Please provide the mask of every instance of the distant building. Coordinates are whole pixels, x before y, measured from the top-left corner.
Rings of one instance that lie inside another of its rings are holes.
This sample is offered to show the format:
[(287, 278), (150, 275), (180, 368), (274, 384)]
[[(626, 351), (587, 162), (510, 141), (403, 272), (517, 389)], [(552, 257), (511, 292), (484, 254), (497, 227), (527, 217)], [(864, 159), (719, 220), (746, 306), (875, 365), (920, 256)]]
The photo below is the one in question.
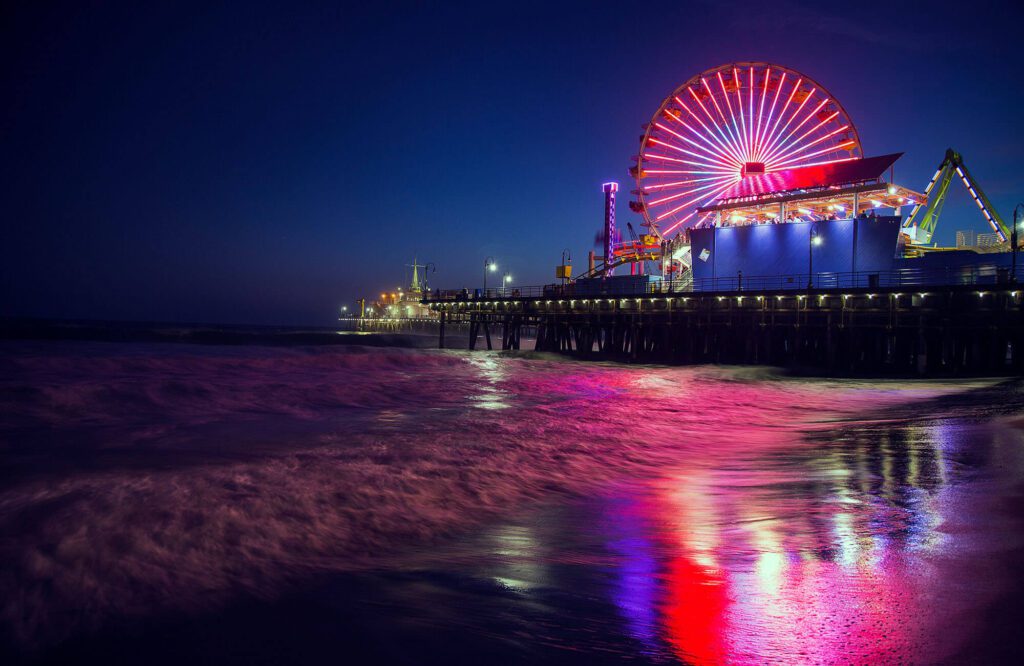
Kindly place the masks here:
[(977, 243), (976, 232), (972, 230), (961, 230), (956, 232), (956, 247), (959, 249), (976, 247)]
[(986, 233), (984, 234), (977, 234), (977, 246), (981, 248), (992, 247), (999, 245), (1001, 243), (1000, 238), (998, 233)]

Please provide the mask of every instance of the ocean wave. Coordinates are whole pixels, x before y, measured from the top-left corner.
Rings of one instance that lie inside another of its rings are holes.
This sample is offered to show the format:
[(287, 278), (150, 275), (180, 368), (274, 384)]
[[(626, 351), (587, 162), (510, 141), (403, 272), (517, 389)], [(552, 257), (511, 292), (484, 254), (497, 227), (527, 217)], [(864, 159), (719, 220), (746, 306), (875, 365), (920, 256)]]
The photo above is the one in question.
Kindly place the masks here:
[(416, 553), (514, 507), (591, 490), (621, 479), (754, 460), (781, 446), (817, 446), (803, 440), (804, 433), (869, 411), (950, 392), (949, 387), (782, 379), (743, 369), (616, 366), (512, 355), (377, 348), (245, 348), (81, 343), (6, 343), (0, 346), (0, 436), (8, 474), (0, 492), (0, 549), (7, 566), (0, 578), (0, 622), (13, 643), (31, 647), (97, 628), (114, 618), (210, 607), (241, 593), (268, 598), (311, 573), (378, 567)]

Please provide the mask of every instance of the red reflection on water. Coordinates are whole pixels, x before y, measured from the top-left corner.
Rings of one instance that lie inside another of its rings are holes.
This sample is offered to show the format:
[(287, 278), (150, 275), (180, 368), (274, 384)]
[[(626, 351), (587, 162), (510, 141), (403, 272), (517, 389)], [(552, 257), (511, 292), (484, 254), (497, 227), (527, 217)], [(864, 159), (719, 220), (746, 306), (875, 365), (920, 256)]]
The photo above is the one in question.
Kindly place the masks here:
[(725, 643), (728, 633), (725, 626), (728, 604), (728, 582), (720, 573), (686, 557), (678, 557), (670, 562), (665, 580), (666, 598), (662, 610), (667, 631), (667, 638), (676, 653), (687, 661), (698, 663), (716, 663), (724, 660), (727, 654)]
[[(965, 610), (979, 601), (950, 583), (960, 574), (960, 565), (947, 560), (944, 511), (962, 507), (948, 497), (940, 450), (926, 441), (885, 441), (876, 444), (849, 443), (841, 456), (829, 451), (793, 454), (794, 460), (778, 465), (769, 461), (741, 460), (719, 469), (682, 472), (643, 491), (629, 507), (638, 525), (647, 525), (647, 535), (633, 535), (633, 542), (647, 544), (639, 556), (648, 562), (657, 551), (659, 590), (634, 599), (615, 599), (621, 608), (635, 608), (643, 601), (654, 604), (667, 650), (687, 663), (867, 663), (932, 660), (950, 652), (949, 628), (964, 622)], [(635, 580), (637, 567), (625, 551), (622, 566)], [(862, 462), (862, 475), (853, 470), (856, 461)], [(629, 589), (643, 589), (634, 579)]]

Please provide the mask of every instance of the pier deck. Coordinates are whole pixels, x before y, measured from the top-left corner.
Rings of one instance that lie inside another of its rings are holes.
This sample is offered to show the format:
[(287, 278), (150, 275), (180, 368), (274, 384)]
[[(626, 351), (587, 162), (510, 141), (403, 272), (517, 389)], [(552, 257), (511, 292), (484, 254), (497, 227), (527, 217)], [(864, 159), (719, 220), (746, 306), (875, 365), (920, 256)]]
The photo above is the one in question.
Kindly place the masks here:
[(592, 359), (687, 364), (707, 363), (754, 364), (807, 368), (840, 375), (946, 375), (1017, 374), (1024, 370), (1024, 312), (1022, 287), (1001, 278), (971, 278), (967, 283), (951, 285), (911, 285), (834, 289), (751, 289), (735, 282), (724, 289), (681, 292), (664, 291), (634, 294), (576, 295), (559, 286), (518, 290), (473, 299), (438, 293), (425, 300), (440, 316), (439, 344), (444, 347), (445, 329), (455, 323), (469, 327), (469, 349), (520, 349), (525, 327), (536, 329), (535, 349)]

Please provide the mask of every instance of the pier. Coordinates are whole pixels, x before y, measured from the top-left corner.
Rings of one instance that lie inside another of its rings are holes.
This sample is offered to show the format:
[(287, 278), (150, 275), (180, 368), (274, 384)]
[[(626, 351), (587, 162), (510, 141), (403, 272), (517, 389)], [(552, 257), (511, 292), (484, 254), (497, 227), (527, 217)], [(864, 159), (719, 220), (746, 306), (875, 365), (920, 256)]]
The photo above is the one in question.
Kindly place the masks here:
[(586, 359), (678, 364), (759, 364), (801, 369), (839, 375), (981, 375), (1018, 374), (1024, 367), (1024, 314), (1021, 288), (998, 277), (975, 275), (964, 283), (951, 285), (905, 284), (877, 287), (894, 282), (886, 276), (853, 280), (869, 286), (839, 289), (815, 285), (805, 290), (764, 287), (766, 280), (734, 281), (720, 289), (675, 292), (670, 288), (644, 293), (578, 295), (555, 284), (472, 298), (438, 292), (425, 300), (439, 315), (439, 345), (445, 347), (445, 330), (453, 326), (469, 328), (469, 349), (521, 350), (525, 329), (535, 331), (534, 349)]

